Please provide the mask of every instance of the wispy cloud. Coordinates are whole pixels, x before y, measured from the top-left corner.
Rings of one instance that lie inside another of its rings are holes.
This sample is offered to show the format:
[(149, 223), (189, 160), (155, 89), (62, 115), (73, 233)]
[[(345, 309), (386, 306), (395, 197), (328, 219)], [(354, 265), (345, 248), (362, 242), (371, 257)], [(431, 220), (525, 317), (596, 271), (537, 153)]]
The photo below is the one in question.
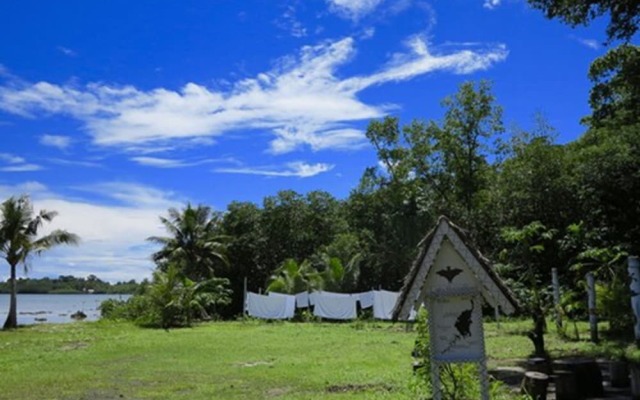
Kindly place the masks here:
[(85, 276), (92, 273), (104, 279), (114, 282), (118, 280), (141, 279), (150, 276), (154, 265), (149, 256), (158, 248), (145, 240), (148, 236), (166, 235), (157, 217), (165, 214), (168, 207), (180, 207), (182, 200), (171, 192), (133, 183), (108, 182), (80, 188), (79, 194), (86, 194), (92, 196), (86, 198), (76, 195), (72, 197), (65, 196), (38, 182), (26, 182), (12, 186), (0, 186), (0, 197), (5, 198), (14, 195), (26, 194), (30, 195), (37, 210), (41, 209), (54, 210), (59, 213), (52, 224), (43, 226), (43, 234), (53, 229), (65, 229), (80, 236), (82, 242), (76, 247), (60, 247), (46, 253), (33, 263), (33, 272), (37, 275), (57, 276), (61, 274), (73, 274), (79, 276)]
[(45, 134), (40, 137), (40, 144), (51, 147), (55, 147), (61, 150), (65, 150), (70, 146), (71, 142), (71, 138), (69, 136), (55, 135)]
[(126, 182), (105, 182), (88, 185), (72, 187), (75, 190), (98, 195), (113, 202), (114, 201), (123, 205), (127, 205), (165, 208), (171, 205), (173, 200), (177, 199), (176, 194), (170, 191), (158, 189), (152, 187), (134, 183)]
[(98, 162), (90, 161), (76, 160), (72, 160), (56, 158), (50, 158), (46, 160), (55, 164), (61, 165), (74, 166), (78, 166), (94, 168), (101, 168), (104, 166)]
[(329, 6), (330, 10), (343, 17), (357, 21), (366, 15), (374, 11), (384, 0), (326, 0)]
[(22, 157), (7, 153), (0, 153), (0, 161), (9, 165), (0, 166), (0, 172), (28, 172), (40, 170), (43, 168), (40, 166), (35, 164), (29, 163)]
[(132, 157), (131, 160), (141, 165), (159, 168), (182, 168), (214, 163), (231, 163), (236, 164), (238, 160), (228, 157), (229, 158), (211, 159), (206, 159), (190, 161), (175, 159), (160, 158), (156, 157), (141, 156), (139, 157)]
[(25, 159), (21, 157), (12, 154), (6, 153), (0, 153), (0, 161), (3, 161), (10, 164), (20, 164), (25, 162)]
[(60, 52), (69, 57), (75, 57), (78, 55), (77, 52), (69, 48), (62, 46), (58, 46), (57, 49)]
[(433, 47), (422, 36), (412, 36), (405, 44), (407, 49), (392, 56), (388, 63), (372, 73), (345, 77), (338, 73), (339, 68), (353, 60), (356, 52), (356, 42), (352, 37), (302, 48), (297, 56), (282, 58), (271, 71), (258, 74), (255, 78), (239, 80), (226, 90), (215, 90), (190, 82), (178, 91), (162, 88), (146, 91), (130, 86), (120, 86), (92, 83), (82, 86), (69, 84), (59, 85), (46, 82), (29, 83), (11, 80), (0, 86), (0, 110), (28, 117), (45, 114), (69, 116), (83, 122), (94, 143), (100, 146), (117, 146), (132, 151), (155, 150), (194, 140), (210, 140), (230, 132), (242, 130), (258, 130), (274, 134), (268, 150), (274, 153), (286, 153), (307, 145), (314, 151), (328, 149), (349, 149), (360, 146), (365, 142), (364, 135), (352, 124), (383, 116), (395, 108), (393, 104), (369, 104), (358, 98), (361, 91), (371, 87), (412, 79), (421, 75), (437, 72), (464, 74), (486, 69), (507, 58), (508, 52), (504, 45), (493, 45), (439, 49)]
[(493, 9), (497, 7), (501, 4), (501, 0), (484, 0), (484, 2), (483, 7), (489, 9)]
[(322, 163), (310, 164), (299, 161), (287, 163), (284, 168), (276, 168), (269, 166), (265, 167), (229, 168), (219, 168), (214, 170), (214, 172), (221, 173), (243, 174), (269, 176), (272, 177), (292, 177), (307, 178), (332, 170), (334, 165)]
[(287, 32), (292, 36), (298, 38), (307, 37), (307, 29), (297, 17), (296, 3), (290, 3), (285, 6), (285, 10), (279, 18), (275, 21), (275, 25), (279, 28)]
[(573, 35), (570, 35), (570, 38), (584, 46), (594, 50), (597, 50), (601, 48), (601, 46), (600, 42), (594, 39), (588, 39)]
[(42, 169), (42, 167), (36, 164), (21, 164), (19, 165), (12, 165), (8, 166), (0, 167), (0, 171), (5, 172), (26, 172), (37, 171)]

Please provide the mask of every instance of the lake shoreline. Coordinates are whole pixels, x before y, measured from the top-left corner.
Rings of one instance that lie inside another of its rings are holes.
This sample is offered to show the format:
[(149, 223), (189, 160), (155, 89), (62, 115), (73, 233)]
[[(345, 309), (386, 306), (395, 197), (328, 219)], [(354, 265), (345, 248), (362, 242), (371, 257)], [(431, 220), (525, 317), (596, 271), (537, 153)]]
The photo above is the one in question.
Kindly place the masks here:
[[(24, 294), (20, 293), (17, 300), (18, 322), (19, 325), (31, 325), (43, 323), (55, 324), (68, 323), (77, 321), (71, 317), (75, 313), (80, 312), (86, 315), (86, 321), (95, 321), (100, 319), (100, 312), (99, 307), (102, 302), (109, 299), (126, 300), (132, 296), (129, 294), (91, 294), (87, 293), (69, 294)], [(10, 295), (6, 294), (0, 294), (0, 322), (7, 318), (8, 312)]]

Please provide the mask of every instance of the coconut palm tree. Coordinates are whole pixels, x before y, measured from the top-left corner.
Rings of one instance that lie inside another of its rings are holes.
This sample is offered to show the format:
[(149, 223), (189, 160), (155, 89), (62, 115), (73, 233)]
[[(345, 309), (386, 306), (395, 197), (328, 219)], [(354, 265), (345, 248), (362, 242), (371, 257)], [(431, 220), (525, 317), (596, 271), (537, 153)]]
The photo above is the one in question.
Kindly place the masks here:
[(0, 204), (0, 254), (8, 263), (10, 267), (10, 273), (11, 291), (9, 313), (3, 329), (17, 328), (17, 287), (16, 270), (18, 265), (22, 264), (26, 272), (29, 267), (30, 258), (56, 246), (64, 244), (76, 244), (80, 241), (78, 236), (63, 230), (55, 230), (44, 236), (38, 236), (38, 232), (44, 222), (51, 222), (58, 212), (42, 210), (36, 215), (28, 195), (20, 197), (12, 197)]
[(268, 292), (295, 294), (303, 291), (316, 290), (322, 290), (324, 283), (321, 274), (314, 268), (308, 260), (299, 263), (292, 259), (287, 259), (275, 270), (273, 275), (269, 279), (267, 287)]
[(160, 220), (169, 234), (166, 238), (156, 236), (148, 238), (149, 241), (163, 245), (162, 249), (152, 255), (161, 270), (166, 272), (168, 263), (173, 264), (186, 276), (195, 281), (199, 281), (213, 277), (216, 266), (227, 265), (225, 236), (219, 234), (218, 227), (220, 220), (212, 211), (210, 207), (199, 205), (196, 208), (187, 203), (187, 207), (180, 211), (174, 208), (168, 209), (168, 217), (160, 217)]
[(151, 312), (151, 323), (166, 329), (174, 327), (190, 326), (194, 319), (208, 319), (212, 317), (211, 312), (215, 312), (217, 306), (229, 304), (231, 292), (228, 288), (229, 282), (226, 278), (212, 278), (198, 282), (193, 281), (185, 276), (180, 269), (170, 262), (164, 271), (158, 269), (153, 274), (153, 282), (150, 286), (147, 294), (154, 310), (146, 310)]

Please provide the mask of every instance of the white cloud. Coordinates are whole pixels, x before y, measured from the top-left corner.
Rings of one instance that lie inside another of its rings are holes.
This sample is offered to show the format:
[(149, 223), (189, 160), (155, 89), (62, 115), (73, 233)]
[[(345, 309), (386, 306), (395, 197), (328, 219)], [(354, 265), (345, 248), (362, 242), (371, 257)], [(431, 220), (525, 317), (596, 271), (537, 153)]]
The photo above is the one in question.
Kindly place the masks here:
[(206, 164), (222, 162), (231, 163), (238, 163), (235, 159), (231, 158), (211, 159), (206, 159), (194, 161), (190, 161), (144, 156), (137, 157), (132, 157), (131, 160), (141, 165), (159, 168), (180, 168), (196, 166)]
[(43, 168), (40, 166), (35, 164), (29, 163), (22, 157), (7, 153), (0, 153), (0, 161), (9, 164), (4, 166), (0, 166), (0, 172), (27, 172), (40, 170)]
[(3, 161), (10, 164), (20, 164), (25, 162), (24, 158), (7, 153), (0, 153), (0, 161)]
[(81, 242), (79, 246), (66, 246), (57, 248), (32, 261), (34, 274), (54, 276), (62, 274), (72, 274), (78, 276), (85, 276), (92, 273), (103, 279), (114, 282), (119, 280), (142, 279), (150, 276), (154, 266), (149, 256), (158, 248), (147, 242), (146, 237), (166, 234), (159, 221), (159, 215), (164, 215), (169, 207), (180, 207), (183, 202), (172, 193), (142, 185), (113, 182), (98, 184), (81, 188), (82, 192), (92, 196), (91, 200), (74, 197), (61, 196), (39, 182), (26, 182), (15, 186), (0, 186), (0, 198), (7, 198), (12, 195), (29, 194), (33, 201), (36, 211), (40, 209), (54, 210), (59, 213), (52, 223), (43, 227), (43, 235), (54, 229), (65, 229), (80, 236)]
[(327, 0), (330, 10), (345, 18), (351, 19), (356, 21), (375, 10), (384, 0)]
[(285, 10), (278, 20), (275, 21), (275, 25), (279, 28), (288, 32), (292, 36), (298, 38), (307, 37), (307, 29), (297, 18), (296, 6), (293, 4), (289, 4), (285, 6)]
[(423, 37), (413, 36), (406, 43), (408, 50), (394, 55), (388, 63), (374, 73), (339, 78), (338, 69), (352, 60), (356, 54), (355, 40), (350, 38), (303, 47), (298, 56), (282, 58), (271, 71), (259, 74), (254, 78), (239, 80), (229, 89), (215, 90), (190, 82), (178, 91), (162, 88), (146, 91), (130, 86), (120, 86), (92, 83), (82, 86), (53, 84), (48, 82), (28, 83), (13, 80), (0, 87), (0, 110), (28, 117), (50, 114), (67, 115), (83, 122), (94, 143), (101, 146), (117, 146), (130, 151), (169, 149), (176, 143), (211, 139), (239, 129), (266, 131), (274, 134), (269, 151), (276, 153), (290, 152), (306, 145), (313, 150), (359, 147), (365, 140), (352, 123), (385, 116), (395, 106), (388, 104), (368, 104), (358, 98), (360, 92), (373, 86), (413, 79), (417, 76), (442, 71), (464, 74), (486, 69), (506, 58), (508, 53), (503, 45), (442, 50), (433, 49)]
[(57, 49), (59, 51), (65, 55), (69, 57), (75, 57), (77, 56), (77, 52), (69, 48), (62, 46), (58, 46)]
[(360, 35), (360, 39), (366, 39), (364, 40), (372, 38), (375, 34), (375, 30), (376, 31), (374, 27), (369, 27), (365, 29), (364, 29)]
[(161, 168), (180, 168), (196, 165), (198, 164), (188, 163), (182, 160), (178, 160), (161, 158), (141, 156), (142, 157), (132, 157), (131, 160), (141, 165), (154, 167)]
[(125, 182), (105, 182), (82, 186), (77, 186), (72, 189), (89, 193), (95, 194), (107, 199), (114, 200), (124, 205), (167, 208), (172, 203), (172, 199), (176, 199), (176, 195), (172, 192), (138, 184)]
[(64, 150), (70, 146), (71, 142), (71, 138), (67, 136), (57, 135), (53, 135), (45, 134), (40, 137), (40, 144), (47, 146), (55, 147), (59, 149)]
[(94, 168), (102, 168), (103, 166), (102, 164), (92, 161), (75, 160), (71, 160), (56, 158), (48, 158), (47, 160), (52, 163), (60, 165), (73, 166), (78, 166)]
[(334, 165), (322, 163), (310, 164), (299, 161), (287, 163), (284, 169), (275, 169), (271, 167), (239, 168), (223, 168), (215, 169), (214, 172), (221, 173), (243, 174), (269, 176), (272, 177), (297, 177), (304, 178), (311, 177), (332, 170)]
[(485, 8), (489, 9), (493, 9), (497, 7), (501, 4), (501, 0), (485, 0), (483, 6)]
[(42, 168), (41, 166), (34, 164), (20, 164), (18, 165), (12, 165), (8, 166), (0, 167), (0, 171), (5, 172), (28, 172), (41, 170)]
[(576, 41), (584, 46), (594, 50), (597, 50), (601, 48), (600, 42), (594, 39), (588, 39), (572, 35), (571, 34), (570, 38)]

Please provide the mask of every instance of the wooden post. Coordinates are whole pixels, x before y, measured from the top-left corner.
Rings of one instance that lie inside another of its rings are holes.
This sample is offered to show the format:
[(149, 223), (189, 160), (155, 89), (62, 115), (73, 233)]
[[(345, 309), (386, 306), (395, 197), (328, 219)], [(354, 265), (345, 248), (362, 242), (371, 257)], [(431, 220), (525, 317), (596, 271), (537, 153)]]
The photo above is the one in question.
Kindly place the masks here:
[(529, 371), (525, 373), (522, 385), (522, 393), (528, 395), (535, 400), (546, 400), (547, 396), (547, 391), (549, 380), (549, 375), (542, 373), (533, 371)]
[(628, 259), (628, 273), (630, 278), (631, 300), (631, 304), (634, 315), (634, 332), (637, 346), (640, 347), (640, 259), (635, 256), (630, 256)]
[(556, 320), (556, 325), (559, 331), (562, 329), (562, 318), (560, 310), (560, 289), (557, 268), (552, 268), (552, 276), (553, 296), (555, 312)]
[(555, 371), (554, 376), (555, 390), (556, 400), (574, 400), (580, 398), (575, 374), (571, 371), (563, 370)]
[(495, 320), (497, 324), (497, 329), (500, 330), (500, 317), (499, 306), (496, 305), (494, 308), (495, 318)]
[[(562, 396), (557, 397), (559, 400), (570, 399), (602, 398), (604, 394), (602, 373), (597, 363), (594, 359), (586, 358), (569, 358), (565, 359), (558, 359), (553, 362), (553, 367), (554, 371), (568, 371), (573, 374), (573, 378), (565, 376), (557, 379), (564, 379), (568, 381), (560, 382), (565, 385), (566, 391), (561, 391)], [(574, 390), (573, 396), (566, 392), (570, 392), (569, 389)], [(572, 378), (575, 382), (570, 382)]]
[(597, 319), (596, 310), (596, 300), (595, 281), (594, 277), (592, 273), (587, 273), (586, 276), (588, 295), (588, 308), (590, 328), (590, 338), (593, 343), (597, 343), (598, 341)]

